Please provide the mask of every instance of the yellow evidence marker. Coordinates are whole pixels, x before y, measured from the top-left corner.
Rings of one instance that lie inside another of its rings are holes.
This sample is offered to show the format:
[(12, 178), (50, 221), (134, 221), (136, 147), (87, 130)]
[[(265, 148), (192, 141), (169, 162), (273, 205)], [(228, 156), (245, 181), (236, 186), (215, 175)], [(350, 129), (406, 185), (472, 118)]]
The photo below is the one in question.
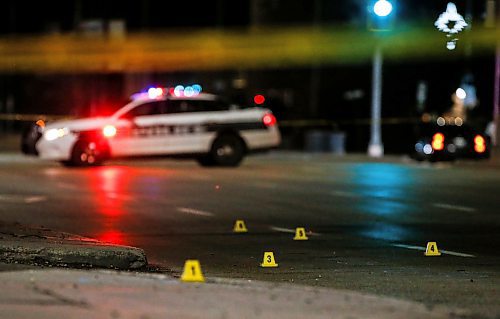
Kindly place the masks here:
[(301, 227), (297, 227), (296, 229), (295, 236), (293, 239), (294, 240), (308, 240), (308, 238), (305, 231), (305, 228)]
[(275, 261), (274, 255), (273, 252), (265, 252), (264, 254), (263, 261), (260, 265), (260, 266), (265, 268), (268, 267), (278, 267), (278, 265)]
[(427, 245), (425, 253), (425, 256), (440, 256), (441, 254), (438, 249), (437, 247), (437, 243), (435, 242), (428, 242)]
[(201, 271), (200, 261), (196, 260), (186, 260), (181, 278), (182, 283), (183, 282), (205, 282), (205, 279)]
[(243, 233), (248, 232), (248, 229), (247, 229), (243, 220), (236, 220), (235, 224), (234, 225), (233, 232), (238, 233)]

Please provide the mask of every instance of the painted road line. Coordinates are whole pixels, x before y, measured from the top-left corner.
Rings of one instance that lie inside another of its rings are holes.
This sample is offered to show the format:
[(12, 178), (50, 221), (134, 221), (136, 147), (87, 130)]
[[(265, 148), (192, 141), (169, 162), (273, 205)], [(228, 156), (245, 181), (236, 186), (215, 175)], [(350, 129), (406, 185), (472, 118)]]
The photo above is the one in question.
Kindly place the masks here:
[[(456, 252), (445, 250), (439, 249), (439, 252), (450, 255), (462, 257), (473, 258), (476, 256), (469, 254)], [(392, 246), (401, 248), (417, 250), (423, 251), (425, 252), (426, 251), (426, 247), (417, 246), (401, 244), (392, 244)]]
[(45, 196), (29, 196), (24, 198), (24, 202), (29, 204), (31, 203), (35, 203), (45, 201), (47, 200), (47, 197)]
[(475, 208), (458, 205), (454, 205), (443, 203), (434, 203), (433, 205), (434, 207), (446, 209), (451, 210), (455, 210), (465, 212), (475, 212), (476, 210)]
[(184, 213), (198, 216), (211, 217), (216, 216), (213, 213), (201, 210), (190, 208), (183, 207), (179, 207), (176, 209), (180, 212)]
[[(291, 229), (279, 227), (274, 226), (270, 226), (269, 228), (274, 231), (286, 233), (290, 233), (294, 234), (296, 233), (296, 229)], [(306, 232), (307, 235), (318, 236), (322, 236), (320, 235), (322, 234), (313, 232), (307, 231)]]
[(47, 199), (45, 196), (39, 196), (35, 195), (29, 196), (18, 195), (10, 194), (0, 194), (0, 202), (21, 203), (33, 203), (37, 202), (44, 201)]
[(295, 233), (295, 230), (293, 229), (282, 228), (280, 227), (270, 226), (270, 229), (274, 231), (288, 233)]

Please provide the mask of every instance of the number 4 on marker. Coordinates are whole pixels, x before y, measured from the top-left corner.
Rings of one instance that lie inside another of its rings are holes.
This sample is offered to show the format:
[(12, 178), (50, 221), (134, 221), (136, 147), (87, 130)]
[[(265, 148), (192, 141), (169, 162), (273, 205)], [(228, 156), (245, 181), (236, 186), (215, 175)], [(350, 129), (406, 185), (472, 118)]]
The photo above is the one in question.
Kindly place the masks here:
[(438, 249), (437, 247), (437, 243), (435, 242), (428, 242), (427, 245), (425, 253), (425, 256), (440, 256), (441, 254)]

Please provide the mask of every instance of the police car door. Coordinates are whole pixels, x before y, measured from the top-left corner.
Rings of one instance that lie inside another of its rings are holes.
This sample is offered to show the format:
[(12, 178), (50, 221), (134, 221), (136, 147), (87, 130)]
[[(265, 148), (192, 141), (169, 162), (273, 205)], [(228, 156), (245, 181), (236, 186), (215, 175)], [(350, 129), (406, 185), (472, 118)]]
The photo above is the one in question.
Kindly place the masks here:
[(167, 149), (166, 142), (166, 137), (169, 132), (165, 122), (165, 101), (158, 100), (146, 102), (137, 106), (121, 116), (119, 119), (118, 131), (115, 137), (110, 140), (113, 156), (156, 155), (165, 153)]
[(208, 146), (201, 144), (201, 137), (205, 131), (205, 127), (201, 125), (205, 118), (197, 112), (198, 101), (186, 98), (169, 98), (167, 100), (166, 111), (168, 119), (168, 125), (170, 129), (170, 133), (166, 141), (169, 154), (190, 154), (206, 152)]

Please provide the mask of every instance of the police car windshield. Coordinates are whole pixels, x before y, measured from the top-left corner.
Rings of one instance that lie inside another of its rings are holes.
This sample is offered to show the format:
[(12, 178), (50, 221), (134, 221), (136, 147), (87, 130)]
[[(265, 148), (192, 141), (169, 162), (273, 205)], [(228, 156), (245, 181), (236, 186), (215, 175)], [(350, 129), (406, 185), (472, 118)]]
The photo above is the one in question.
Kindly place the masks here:
[(163, 114), (165, 113), (166, 105), (165, 101), (158, 100), (160, 101), (152, 101), (141, 104), (131, 109), (127, 112), (123, 113), (120, 117), (121, 118), (134, 118), (138, 116), (142, 116), (155, 115)]

